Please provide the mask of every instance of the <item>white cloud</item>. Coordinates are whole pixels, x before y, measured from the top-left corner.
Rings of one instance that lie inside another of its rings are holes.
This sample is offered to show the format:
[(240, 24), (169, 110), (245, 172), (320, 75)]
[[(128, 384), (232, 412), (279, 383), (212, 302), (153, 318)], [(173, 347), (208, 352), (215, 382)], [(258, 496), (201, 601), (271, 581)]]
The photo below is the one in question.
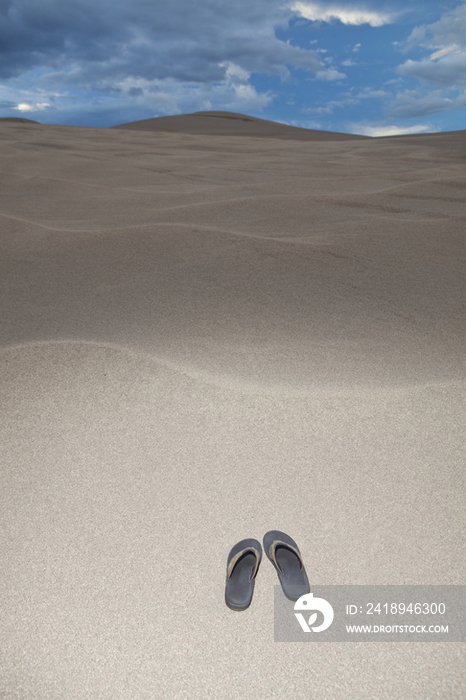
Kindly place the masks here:
[(233, 87), (236, 99), (233, 103), (239, 111), (260, 110), (267, 106), (272, 101), (273, 97), (268, 93), (258, 93), (252, 85), (248, 84), (243, 84), (239, 85), (234, 85)]
[(462, 3), (455, 8), (443, 14), (439, 20), (432, 24), (419, 26), (414, 29), (407, 41), (407, 45), (408, 49), (417, 45), (421, 45), (438, 49), (444, 48), (455, 45), (465, 47), (466, 45), (466, 4)]
[(269, 104), (273, 99), (270, 93), (265, 93), (259, 94), (249, 82), (250, 74), (239, 66), (231, 62), (218, 64), (225, 68), (225, 78), (223, 82), (226, 88), (234, 91), (237, 102), (245, 108), (254, 110), (261, 109)]
[(460, 50), (444, 54), (440, 51), (436, 53), (442, 54), (439, 60), (432, 60), (432, 57), (418, 61), (409, 60), (396, 68), (399, 75), (416, 77), (429, 85), (441, 87), (451, 87), (455, 88), (466, 87), (466, 50)]
[(347, 99), (329, 101), (325, 107), (316, 107), (304, 108), (300, 111), (304, 112), (302, 113), (311, 114), (313, 113), (322, 115), (325, 114), (332, 114), (335, 108), (342, 108), (349, 105), (355, 105), (359, 103), (359, 101), (355, 99), (351, 98), (345, 98)]
[(430, 60), (435, 60), (441, 58), (446, 55), (450, 53), (459, 49), (459, 48), (455, 43), (455, 45), (444, 48), (437, 51), (431, 54), (429, 57)]
[(329, 5), (313, 2), (303, 2), (299, 0), (290, 6), (293, 11), (297, 12), (306, 19), (313, 21), (319, 21), (330, 22), (333, 20), (338, 20), (344, 24), (351, 25), (359, 25), (368, 24), (373, 27), (377, 27), (393, 22), (393, 16), (385, 12), (379, 12), (356, 7), (344, 7), (340, 5)]
[(416, 90), (407, 90), (398, 94), (387, 107), (387, 113), (393, 117), (409, 118), (416, 117), (420, 117), (443, 112), (451, 111), (460, 107), (466, 106), (466, 92), (450, 97), (443, 91), (438, 90), (427, 93)]
[(346, 60), (342, 62), (342, 65), (346, 67), (349, 67), (357, 65), (358, 64), (354, 61), (350, 59), (346, 59)]
[(386, 126), (374, 127), (362, 125), (353, 125), (352, 132), (356, 134), (373, 137), (381, 137), (403, 135), (429, 132), (433, 129), (426, 125), (417, 125), (410, 127), (399, 127), (394, 125)]
[(21, 103), (14, 107), (14, 109), (15, 109), (22, 112), (33, 111), (34, 108), (30, 105), (26, 103)]
[(332, 81), (335, 80), (346, 78), (346, 76), (344, 73), (340, 73), (338, 70), (329, 68), (329, 69), (322, 71), (318, 71), (316, 74), (316, 78), (320, 80)]
[[(386, 115), (398, 118), (421, 118), (428, 115), (447, 112), (466, 106), (466, 3), (462, 3), (452, 10), (444, 13), (436, 23), (417, 26), (411, 33), (402, 50), (406, 52), (414, 48), (428, 50), (430, 54), (418, 60), (408, 59), (396, 69), (397, 74), (404, 77), (417, 78), (426, 87), (415, 90), (405, 90), (396, 95), (386, 108)], [(439, 89), (429, 90), (427, 86)]]
[(374, 90), (370, 88), (365, 88), (356, 96), (363, 99), (376, 98), (381, 98), (389, 96), (391, 93), (381, 90)]
[[(407, 51), (423, 43), (426, 35), (426, 29), (425, 24), (417, 27), (413, 30), (405, 43), (403, 50)], [(392, 43), (396, 46), (402, 46), (402, 42), (396, 41)]]
[(301, 111), (305, 114), (310, 113), (308, 114), (313, 114), (313, 113), (321, 115), (326, 114), (333, 114), (335, 106), (341, 106), (335, 102), (329, 102), (325, 107), (307, 108), (303, 108)]
[(231, 62), (218, 64), (224, 70), (224, 79), (212, 85), (184, 84), (172, 79), (157, 80), (159, 79), (147, 80), (143, 78), (126, 78), (118, 83), (119, 92), (122, 97), (130, 97), (133, 103), (144, 105), (152, 109), (155, 114), (177, 114), (192, 111), (215, 109), (244, 112), (260, 110), (266, 106), (274, 99), (270, 93), (259, 93), (249, 82), (250, 74), (239, 66)]
[(434, 51), (428, 57), (420, 60), (408, 60), (397, 68), (397, 74), (415, 77), (432, 86), (457, 88), (466, 87), (466, 3), (462, 4), (450, 11), (443, 14), (440, 20), (430, 25), (422, 25), (415, 28), (406, 42), (405, 51), (418, 46)]
[(12, 108), (21, 112), (33, 112), (42, 110), (48, 107), (50, 107), (50, 103), (41, 103), (31, 104), (25, 103), (21, 103), (16, 106)]
[(225, 78), (228, 82), (233, 83), (242, 83), (247, 82), (251, 74), (239, 66), (231, 62), (226, 63), (219, 63), (219, 66), (225, 67)]

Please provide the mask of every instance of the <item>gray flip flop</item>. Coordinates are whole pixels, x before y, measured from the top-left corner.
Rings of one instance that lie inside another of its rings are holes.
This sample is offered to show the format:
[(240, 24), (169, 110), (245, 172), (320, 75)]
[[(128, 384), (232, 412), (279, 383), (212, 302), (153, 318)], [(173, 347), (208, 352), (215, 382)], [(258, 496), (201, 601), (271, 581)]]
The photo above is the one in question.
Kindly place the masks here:
[(302, 596), (310, 592), (310, 586), (299, 549), (295, 541), (285, 533), (273, 529), (265, 534), (263, 540), (264, 550), (267, 556), (274, 566), (277, 572), (284, 594), (289, 599), (295, 601)]
[(227, 570), (225, 592), (225, 601), (227, 606), (231, 609), (237, 611), (242, 611), (249, 607), (252, 599), (255, 581), (262, 555), (262, 548), (260, 543), (254, 539), (245, 539), (236, 544), (230, 552), (227, 562)]

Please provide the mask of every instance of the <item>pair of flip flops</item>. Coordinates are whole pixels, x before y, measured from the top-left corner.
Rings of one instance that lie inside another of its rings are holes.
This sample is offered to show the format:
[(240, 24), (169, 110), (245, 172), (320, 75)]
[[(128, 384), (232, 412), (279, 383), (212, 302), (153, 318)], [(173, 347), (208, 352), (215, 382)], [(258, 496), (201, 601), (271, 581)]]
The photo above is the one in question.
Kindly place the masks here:
[[(256, 577), (262, 556), (262, 546), (256, 539), (245, 539), (235, 545), (228, 556), (225, 592), (225, 601), (230, 610), (241, 611), (248, 608), (252, 599)], [(276, 569), (281, 586), (286, 597), (293, 601), (310, 592), (310, 588), (307, 576), (299, 549), (295, 541), (285, 533), (277, 530), (273, 530), (266, 533), (263, 539), (265, 553)]]

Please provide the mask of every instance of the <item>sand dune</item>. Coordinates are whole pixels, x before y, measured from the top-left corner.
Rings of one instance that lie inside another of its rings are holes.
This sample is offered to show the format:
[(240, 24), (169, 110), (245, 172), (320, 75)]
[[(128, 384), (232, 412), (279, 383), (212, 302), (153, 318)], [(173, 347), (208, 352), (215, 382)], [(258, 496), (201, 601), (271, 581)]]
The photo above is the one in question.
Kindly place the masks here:
[(38, 124), (39, 122), (25, 118), (19, 117), (0, 117), (0, 124), (3, 123), (23, 123), (34, 124)]
[(273, 590), (277, 577), (266, 559), (261, 566), (251, 608), (234, 614), (223, 601), (226, 557), (234, 543), (278, 527), (298, 540), (312, 584), (464, 584), (464, 510), (466, 322), (464, 132), (373, 139), (302, 130), (229, 113), (196, 113), (98, 130), (0, 120), (1, 157), (0, 180), (0, 326), (2, 585), (0, 695), (10, 699), (230, 698), (239, 697), (414, 699), (463, 697), (466, 679), (462, 644), (276, 644), (273, 640)]
[(366, 137), (349, 134), (306, 129), (287, 125), (246, 115), (222, 111), (208, 111), (182, 115), (178, 115), (148, 119), (119, 125), (110, 128), (150, 131), (159, 131), (171, 133), (182, 133), (202, 135), (241, 136), (298, 140), (302, 141), (319, 140), (343, 141), (366, 138)]

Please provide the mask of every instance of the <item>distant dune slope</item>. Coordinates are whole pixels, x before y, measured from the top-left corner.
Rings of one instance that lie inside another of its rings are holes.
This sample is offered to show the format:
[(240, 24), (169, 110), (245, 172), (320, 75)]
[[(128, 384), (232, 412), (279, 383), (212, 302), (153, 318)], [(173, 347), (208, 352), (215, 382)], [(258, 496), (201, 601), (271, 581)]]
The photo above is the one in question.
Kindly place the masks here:
[(37, 121), (25, 118), (19, 117), (0, 117), (0, 122), (12, 122), (25, 123), (40, 124)]
[(443, 151), (442, 157), (448, 156), (456, 160), (466, 158), (466, 130), (456, 130), (458, 131), (424, 133), (392, 136), (378, 137), (376, 141), (393, 141), (399, 144), (434, 147), (442, 149)]
[(331, 141), (342, 140), (366, 139), (367, 137), (357, 135), (300, 128), (236, 113), (220, 111), (204, 111), (189, 114), (161, 117), (122, 124), (111, 128), (140, 130), (145, 131), (157, 131), (177, 133), (231, 136), (248, 136), (308, 141), (315, 140), (327, 140)]

